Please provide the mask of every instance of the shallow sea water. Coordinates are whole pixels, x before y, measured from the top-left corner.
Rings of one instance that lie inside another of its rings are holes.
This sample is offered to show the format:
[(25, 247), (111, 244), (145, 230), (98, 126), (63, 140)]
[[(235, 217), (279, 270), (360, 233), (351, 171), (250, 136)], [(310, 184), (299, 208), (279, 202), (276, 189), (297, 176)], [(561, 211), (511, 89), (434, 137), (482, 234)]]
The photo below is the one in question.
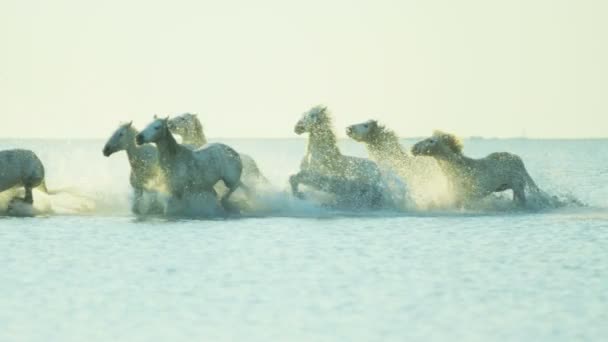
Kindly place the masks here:
[[(588, 205), (535, 212), (489, 211), (461, 212), (333, 212), (280, 195), (271, 201), (275, 211), (254, 217), (208, 220), (138, 219), (129, 213), (128, 166), (124, 154), (105, 158), (101, 155), (102, 141), (30, 141), (0, 140), (0, 150), (16, 146), (34, 149), (45, 163), (49, 187), (74, 186), (93, 197), (96, 207), (78, 213), (78, 203), (65, 196), (37, 196), (56, 213), (32, 218), (0, 217), (0, 341), (269, 341), (413, 341), (603, 341), (608, 335), (608, 140), (549, 141), (521, 140), (466, 140), (465, 152), (475, 158), (494, 151), (511, 151), (522, 156), (534, 180), (551, 194), (570, 194)], [(304, 140), (226, 140), (230, 144), (256, 158), (265, 174), (282, 190), (290, 173), (296, 171), (304, 150)], [(344, 153), (366, 155), (361, 146), (346, 140), (341, 142)]]

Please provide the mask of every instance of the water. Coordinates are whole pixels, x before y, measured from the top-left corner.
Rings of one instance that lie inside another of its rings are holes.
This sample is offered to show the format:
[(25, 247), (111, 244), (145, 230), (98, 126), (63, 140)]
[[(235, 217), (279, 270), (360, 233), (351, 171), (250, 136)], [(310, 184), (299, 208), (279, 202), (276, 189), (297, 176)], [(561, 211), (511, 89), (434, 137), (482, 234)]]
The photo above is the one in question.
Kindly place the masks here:
[[(278, 194), (268, 199), (269, 210), (253, 217), (210, 220), (135, 219), (129, 212), (128, 166), (124, 154), (105, 158), (101, 155), (102, 141), (28, 141), (0, 140), (0, 149), (18, 146), (35, 150), (46, 165), (48, 186), (53, 187), (73, 186), (93, 198), (95, 207), (65, 195), (48, 197), (35, 193), (42, 204), (56, 213), (30, 218), (0, 217), (0, 341), (166, 341), (189, 340), (220, 341), (363, 341), (444, 340), (491, 341), (597, 341), (607, 339), (608, 299), (608, 141), (466, 140), (465, 153), (477, 157), (495, 151), (510, 151), (520, 155), (540, 187), (554, 194), (570, 194), (588, 205), (584, 207), (568, 207), (537, 212), (496, 210), (425, 212), (334, 212)], [(266, 176), (282, 190), (289, 174), (297, 170), (304, 148), (303, 140), (226, 140), (234, 147), (255, 157)], [(366, 155), (361, 145), (341, 140), (344, 153)]]

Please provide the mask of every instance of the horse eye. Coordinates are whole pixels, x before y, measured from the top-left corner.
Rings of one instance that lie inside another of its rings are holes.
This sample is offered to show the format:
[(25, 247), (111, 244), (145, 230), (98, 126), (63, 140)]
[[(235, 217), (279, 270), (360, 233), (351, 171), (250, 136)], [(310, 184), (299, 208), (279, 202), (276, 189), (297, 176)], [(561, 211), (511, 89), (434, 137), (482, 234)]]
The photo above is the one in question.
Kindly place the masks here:
[(159, 130), (161, 128), (159, 127), (155, 127), (155, 130)]
[(364, 127), (367, 128), (368, 128), (368, 124), (365, 124)]

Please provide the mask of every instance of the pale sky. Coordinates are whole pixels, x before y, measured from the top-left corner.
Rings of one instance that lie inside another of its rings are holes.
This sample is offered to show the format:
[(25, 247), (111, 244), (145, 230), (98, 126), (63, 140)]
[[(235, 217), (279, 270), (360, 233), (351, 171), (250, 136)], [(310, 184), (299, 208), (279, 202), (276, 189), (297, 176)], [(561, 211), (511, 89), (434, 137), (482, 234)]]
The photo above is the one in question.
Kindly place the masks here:
[(608, 0), (574, 0), (450, 0), (288, 1), (284, 0), (166, 1), (0, 0), (0, 137), (106, 138), (120, 122), (132, 120), (141, 128), (156, 114), (199, 113), (209, 137), (294, 137), (293, 126), (303, 112), (315, 104), (326, 104), (334, 114), (336, 129), (342, 135), (346, 125), (375, 117), (404, 136), (423, 136), (438, 128), (464, 136), (508, 137), (526, 135), (530, 137), (608, 137)]

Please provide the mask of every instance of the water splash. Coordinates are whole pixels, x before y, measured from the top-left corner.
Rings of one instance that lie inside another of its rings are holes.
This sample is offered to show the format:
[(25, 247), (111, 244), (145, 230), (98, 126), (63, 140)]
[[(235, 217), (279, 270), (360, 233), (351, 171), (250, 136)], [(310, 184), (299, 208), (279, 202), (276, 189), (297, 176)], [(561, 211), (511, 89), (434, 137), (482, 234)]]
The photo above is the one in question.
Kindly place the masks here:
[[(129, 167), (125, 156), (119, 155), (107, 159), (101, 155), (102, 141), (91, 141), (75, 143), (61, 142), (37, 142), (19, 141), (11, 145), (4, 144), (2, 148), (24, 147), (34, 150), (39, 154), (47, 170), (47, 181), (53, 189), (67, 184), (88, 198), (83, 199), (68, 194), (49, 196), (35, 190), (35, 205), (29, 212), (27, 206), (8, 208), (14, 196), (23, 196), (22, 190), (17, 189), (0, 193), (0, 215), (77, 215), (132, 216), (133, 195), (129, 182)], [(446, 190), (445, 179), (435, 173), (434, 169), (428, 169), (417, 172), (418, 178), (414, 182), (390, 175), (384, 175), (396, 203), (395, 207), (379, 211), (365, 210), (350, 211), (355, 215), (436, 215), (446, 212), (459, 214), (466, 213), (538, 211), (580, 207), (582, 203), (576, 198), (583, 198), (592, 205), (605, 206), (604, 188), (580, 182), (572, 177), (565, 177), (548, 172), (540, 172), (547, 162), (543, 159), (547, 148), (542, 144), (542, 153), (531, 157), (531, 169), (541, 188), (547, 189), (548, 196), (536, 198), (531, 195), (525, 208), (519, 208), (512, 202), (510, 191), (490, 196), (465, 208), (454, 207), (450, 193)], [(268, 216), (310, 217), (329, 216), (349, 211), (345, 208), (331, 206), (331, 197), (324, 193), (307, 190), (307, 199), (295, 199), (287, 189), (287, 178), (299, 164), (303, 142), (288, 140), (278, 142), (239, 140), (228, 143), (255, 157), (271, 183), (267, 185), (255, 186), (256, 190), (252, 198), (248, 198), (239, 190), (231, 200), (245, 217)], [(197, 205), (207, 209), (206, 199), (193, 197), (177, 206), (187, 207), (186, 212), (197, 212)], [(488, 145), (496, 142), (484, 142), (478, 153), (483, 155), (488, 150), (507, 149), (511, 147)], [(347, 143), (345, 150), (354, 155), (364, 155), (365, 151), (356, 144)], [(605, 175), (593, 170), (589, 183), (601, 185)], [(572, 189), (576, 193), (568, 193), (563, 189)], [(521, 152), (530, 151), (531, 147), (526, 144), (526, 150)], [(278, 164), (277, 157), (285, 160)], [(578, 154), (568, 154), (574, 159)], [(548, 166), (549, 170), (555, 170), (554, 166)], [(210, 207), (217, 205), (213, 202)]]

